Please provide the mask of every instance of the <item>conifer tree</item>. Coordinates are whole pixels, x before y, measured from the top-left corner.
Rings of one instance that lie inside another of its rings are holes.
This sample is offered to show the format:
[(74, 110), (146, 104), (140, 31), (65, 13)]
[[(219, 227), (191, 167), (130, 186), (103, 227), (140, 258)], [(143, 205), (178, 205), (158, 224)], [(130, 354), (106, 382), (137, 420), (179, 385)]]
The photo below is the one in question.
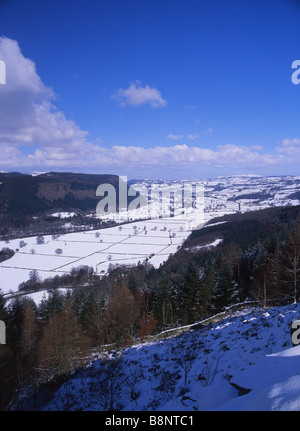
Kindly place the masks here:
[(128, 277), (128, 286), (129, 290), (133, 293), (136, 292), (137, 288), (138, 288), (138, 284), (137, 279), (134, 273), (131, 271)]
[(178, 295), (181, 323), (184, 325), (195, 322), (198, 316), (199, 300), (199, 295), (201, 284), (199, 277), (198, 271), (194, 263), (191, 262), (188, 267), (184, 276), (183, 283)]
[(215, 282), (213, 290), (213, 305), (215, 311), (219, 311), (224, 307), (232, 304), (238, 301), (238, 285), (235, 279), (233, 274), (232, 269), (229, 265), (223, 264), (218, 270), (215, 277)]
[(173, 311), (174, 313), (172, 296), (173, 290), (173, 285), (169, 271), (162, 271), (161, 275), (155, 285), (154, 290), (154, 313), (159, 325), (163, 327), (173, 322)]
[(72, 291), (70, 298), (70, 302), (75, 312), (78, 322), (84, 329), (89, 330), (89, 318), (93, 304), (97, 301), (95, 293), (87, 291), (83, 288), (77, 288)]
[(9, 315), (7, 327), (7, 331), (8, 335), (7, 338), (9, 343), (14, 351), (17, 351), (19, 344), (21, 333), (21, 328), (24, 316), (26, 305), (26, 299), (16, 297), (9, 305)]
[(295, 304), (298, 300), (299, 295), (300, 269), (300, 225), (298, 224), (293, 228), (288, 244), (284, 248), (281, 255), (281, 263), (283, 279), (286, 284), (288, 288), (288, 292), (290, 292), (293, 298)]
[(199, 298), (199, 315), (200, 319), (203, 318), (208, 317), (211, 303), (212, 299), (212, 294), (214, 286), (215, 277), (214, 272), (213, 270), (209, 269), (207, 273), (202, 276), (201, 280), (201, 284), (200, 289), (198, 294)]
[(39, 315), (42, 319), (43, 321), (47, 322), (51, 317), (54, 313), (58, 313), (59, 312), (63, 309), (65, 302), (65, 295), (62, 293), (57, 289), (53, 289), (49, 291), (48, 296), (44, 296), (39, 306), (38, 311)]
[(0, 320), (1, 320), (5, 323), (7, 322), (9, 314), (6, 306), (6, 302), (3, 294), (0, 288)]

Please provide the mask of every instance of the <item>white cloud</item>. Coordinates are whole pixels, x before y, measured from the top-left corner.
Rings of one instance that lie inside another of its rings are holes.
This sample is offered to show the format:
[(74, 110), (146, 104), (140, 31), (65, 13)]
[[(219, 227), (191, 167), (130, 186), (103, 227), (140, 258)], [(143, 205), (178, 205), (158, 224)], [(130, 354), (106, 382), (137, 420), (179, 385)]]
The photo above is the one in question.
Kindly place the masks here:
[(189, 140), (193, 140), (199, 137), (199, 135), (197, 134), (188, 134), (187, 137)]
[(24, 144), (29, 145), (38, 144), (42, 146), (47, 145), (54, 145), (59, 142), (62, 146), (67, 144), (71, 144), (77, 141), (83, 142), (88, 132), (83, 132), (74, 122), (66, 119), (63, 113), (58, 111), (53, 103), (55, 96), (51, 88), (44, 85), (37, 73), (35, 65), (30, 59), (25, 58), (22, 54), (17, 42), (8, 38), (0, 37), (0, 58), (5, 61), (7, 72), (6, 77), (7, 81), (6, 85), (0, 86), (0, 139), (1, 144), (7, 144), (19, 146)]
[(165, 137), (168, 139), (175, 140), (179, 140), (183, 138), (185, 136), (181, 135), (176, 135), (170, 134)]
[(184, 105), (184, 108), (187, 109), (192, 109), (193, 110), (199, 108), (195, 105)]
[(282, 142), (280, 146), (276, 148), (276, 151), (280, 154), (288, 157), (289, 158), (298, 158), (299, 161), (300, 151), (300, 138), (295, 138), (291, 139), (285, 138)]
[(115, 99), (120, 106), (138, 106), (142, 105), (147, 104), (154, 108), (161, 107), (165, 106), (167, 102), (161, 95), (160, 91), (147, 85), (143, 87), (139, 81), (134, 82), (136, 83), (131, 83), (127, 89), (118, 89), (115, 93), (111, 95), (111, 98)]
[[(147, 149), (142, 146), (115, 146), (107, 148), (98, 143), (89, 142), (87, 132), (82, 130), (76, 123), (67, 119), (63, 113), (54, 107), (55, 95), (52, 89), (44, 84), (36, 71), (36, 67), (32, 60), (24, 57), (17, 42), (8, 38), (0, 37), (0, 58), (6, 62), (6, 84), (0, 86), (0, 169), (11, 170), (9, 169), (53, 170), (58, 169), (116, 173), (116, 168), (128, 171), (127, 169), (148, 167), (151, 173), (153, 169), (163, 167), (180, 168), (201, 167), (237, 169), (247, 169), (297, 166), (300, 155), (300, 138), (284, 139), (273, 152), (265, 153), (260, 145), (247, 146), (228, 144), (213, 149), (191, 145), (153, 146)], [(166, 102), (157, 89), (135, 83), (126, 90), (119, 89), (114, 97), (120, 103), (136, 106), (148, 103), (151, 107), (164, 106)], [(195, 139), (196, 135), (181, 135), (169, 134), (166, 138), (176, 141), (184, 138)], [(143, 170), (146, 176), (148, 171)]]
[(192, 147), (185, 144), (181, 145), (176, 145), (169, 147), (157, 146), (150, 148), (146, 148), (135, 146), (115, 146), (110, 149), (99, 148), (98, 154), (94, 153), (94, 162), (97, 163), (97, 160), (103, 160), (107, 163), (116, 167), (123, 167), (130, 168), (134, 166), (138, 166), (153, 167), (157, 166), (166, 167), (192, 167), (202, 166), (240, 168), (253, 168), (274, 165), (279, 161), (278, 156), (268, 154), (262, 155), (250, 148), (245, 146), (239, 146), (228, 144), (220, 146), (215, 150), (206, 148)]
[[(80, 150), (86, 143), (87, 132), (83, 131), (72, 121), (66, 119), (65, 115), (54, 106), (55, 96), (53, 90), (44, 84), (37, 73), (35, 63), (31, 60), (24, 57), (17, 42), (5, 37), (0, 37), (0, 58), (6, 63), (6, 84), (0, 86), (0, 144), (1, 150), (0, 163), (7, 165), (24, 167), (31, 164), (36, 158), (45, 157), (44, 164), (48, 164), (50, 160), (60, 162)], [(38, 145), (39, 150), (33, 150)], [(27, 156), (31, 149), (31, 154)]]
[(263, 150), (263, 146), (259, 145), (252, 145), (251, 148), (256, 151), (262, 151)]
[[(184, 135), (180, 134), (174, 135), (175, 134), (170, 134), (165, 137), (168, 139), (175, 140), (179, 140), (184, 138)], [(186, 138), (190, 140), (193, 140), (199, 137), (199, 135), (197, 134), (189, 134), (191, 133), (187, 134)]]

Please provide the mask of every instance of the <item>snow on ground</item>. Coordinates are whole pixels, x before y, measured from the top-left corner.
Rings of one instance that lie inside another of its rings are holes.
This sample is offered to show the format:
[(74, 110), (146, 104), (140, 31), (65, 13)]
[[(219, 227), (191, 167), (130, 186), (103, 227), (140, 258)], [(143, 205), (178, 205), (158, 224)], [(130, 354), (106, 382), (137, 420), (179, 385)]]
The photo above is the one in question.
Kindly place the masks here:
[(185, 248), (185, 250), (190, 250), (192, 252), (196, 252), (201, 249), (206, 248), (215, 247), (221, 243), (222, 243), (223, 239), (219, 238), (221, 239), (217, 239), (211, 243), (205, 245), (199, 246), (194, 246), (190, 248)]
[(176, 252), (177, 248), (181, 245), (190, 233), (187, 221), (171, 218), (145, 221), (139, 221), (105, 229), (72, 233), (57, 236), (43, 235), (43, 241), (38, 241), (36, 236), (12, 240), (8, 242), (0, 241), (0, 248), (8, 247), (14, 250), (16, 255), (0, 264), (0, 288), (4, 294), (17, 291), (20, 284), (29, 279), (30, 270), (36, 269), (41, 280), (70, 272), (72, 268), (84, 265), (92, 266), (95, 272), (100, 275), (106, 273), (110, 264), (117, 265), (135, 265), (139, 262), (143, 263), (147, 258), (156, 267), (168, 259), (169, 255)]
[[(0, 248), (9, 247), (16, 252), (12, 258), (0, 264), (0, 288), (2, 292), (17, 291), (20, 283), (28, 280), (30, 271), (36, 268), (41, 279), (69, 272), (74, 267), (84, 265), (93, 266), (95, 272), (101, 275), (107, 272), (110, 264), (119, 265), (135, 265), (139, 262), (143, 262), (148, 258), (150, 263), (157, 267), (172, 255), (197, 225), (193, 208), (187, 204), (183, 212), (188, 219), (183, 220), (181, 216), (172, 218), (160, 218), (123, 224), (115, 227), (94, 231), (89, 230), (61, 235), (54, 240), (52, 236), (44, 235), (44, 244), (37, 244), (36, 237), (31, 237), (12, 240), (8, 242), (0, 241)], [(145, 181), (137, 184), (146, 197), (149, 184), (153, 189), (153, 204), (155, 208), (160, 206), (159, 190), (163, 191), (164, 199), (164, 208), (170, 209), (167, 199), (172, 189), (177, 201), (174, 210), (178, 213), (182, 188), (191, 189), (192, 184), (198, 184), (201, 189), (204, 185), (204, 202), (199, 193), (199, 200), (197, 208), (197, 217), (206, 223), (217, 217), (238, 212), (251, 211), (279, 205), (298, 205), (300, 201), (288, 197), (300, 189), (300, 177), (274, 177), (234, 176), (203, 180), (187, 180), (168, 182)], [(70, 212), (56, 212), (51, 215), (62, 218), (73, 217), (76, 213)], [(116, 220), (125, 223), (129, 216), (127, 212), (123, 214), (116, 214)], [(222, 239), (218, 239), (212, 246), (216, 246)], [(197, 251), (200, 247), (196, 247), (191, 251)], [(244, 198), (252, 195), (253, 199)], [(186, 196), (193, 197), (190, 192)]]
[[(105, 365), (99, 357), (86, 368), (79, 371), (57, 391), (53, 400), (43, 407), (44, 410), (60, 410), (65, 408), (67, 399), (69, 410), (103, 410), (105, 401), (99, 394), (99, 384), (103, 380), (109, 363), (119, 355), (120, 359), (118, 371), (123, 383), (118, 403), (115, 407), (127, 411), (169, 411), (222, 410), (300, 410), (300, 346), (292, 347), (290, 332), (291, 322), (299, 319), (300, 305), (291, 305), (267, 309), (251, 308), (233, 313), (219, 322), (200, 328), (196, 328), (176, 337), (136, 345), (121, 352), (108, 352), (105, 356), (108, 360)], [(128, 385), (134, 383), (135, 399), (131, 399)], [(188, 370), (185, 384), (184, 367)], [(245, 394), (240, 396), (242, 388)]]
[(55, 217), (62, 218), (60, 219), (72, 217), (76, 216), (76, 213), (74, 212), (58, 212), (50, 214), (50, 216)]
[(277, 410), (290, 410), (299, 411), (300, 407), (300, 370), (299, 366), (300, 356), (300, 346), (296, 346), (280, 352), (265, 356), (259, 359), (254, 367), (245, 371), (240, 371), (233, 376), (232, 382), (242, 387), (251, 389), (251, 392), (246, 396), (234, 400), (230, 399), (227, 403), (220, 407), (220, 410), (254, 410), (258, 411)]

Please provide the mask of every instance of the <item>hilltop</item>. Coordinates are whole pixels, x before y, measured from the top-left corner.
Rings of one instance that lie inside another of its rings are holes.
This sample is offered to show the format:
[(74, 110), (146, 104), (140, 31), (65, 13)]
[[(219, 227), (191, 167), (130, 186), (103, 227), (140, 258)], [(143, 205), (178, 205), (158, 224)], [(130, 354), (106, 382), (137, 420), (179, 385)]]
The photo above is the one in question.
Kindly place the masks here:
[(23, 216), (33, 216), (54, 210), (57, 211), (88, 210), (95, 209), (99, 200), (96, 195), (96, 190), (99, 185), (104, 183), (108, 183), (118, 187), (118, 183), (119, 177), (115, 175), (98, 175), (50, 172), (38, 175), (23, 174), (17, 173), (0, 173), (0, 183), (1, 181), (0, 196), (1, 214), (14, 217)]

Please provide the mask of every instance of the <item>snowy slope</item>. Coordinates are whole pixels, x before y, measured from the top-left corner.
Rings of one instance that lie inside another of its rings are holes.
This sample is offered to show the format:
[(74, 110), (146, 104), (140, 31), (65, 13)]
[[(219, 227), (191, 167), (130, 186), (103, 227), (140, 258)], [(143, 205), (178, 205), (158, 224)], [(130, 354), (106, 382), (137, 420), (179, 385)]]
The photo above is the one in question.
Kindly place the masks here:
[[(300, 347), (292, 347), (290, 332), (291, 321), (299, 319), (300, 305), (292, 305), (266, 309), (250, 308), (230, 315), (217, 323), (191, 330), (179, 336), (149, 343), (141, 344), (128, 348), (121, 352), (110, 352), (92, 361), (89, 366), (75, 373), (72, 378), (57, 391), (52, 401), (43, 406), (43, 410), (105, 410), (106, 395), (105, 388), (117, 381), (119, 385), (115, 385), (116, 398), (114, 408), (128, 411), (175, 411), (218, 410), (300, 410)], [(117, 364), (113, 374), (109, 371), (113, 363)]]
[(251, 369), (245, 371), (241, 371), (235, 374), (231, 381), (241, 386), (252, 389), (250, 393), (244, 396), (234, 400), (230, 400), (219, 409), (222, 410), (262, 410), (266, 411), (271, 410), (292, 411), (296, 411), (300, 410), (300, 367), (299, 363), (300, 359), (300, 346), (296, 346), (280, 352), (262, 357)]

